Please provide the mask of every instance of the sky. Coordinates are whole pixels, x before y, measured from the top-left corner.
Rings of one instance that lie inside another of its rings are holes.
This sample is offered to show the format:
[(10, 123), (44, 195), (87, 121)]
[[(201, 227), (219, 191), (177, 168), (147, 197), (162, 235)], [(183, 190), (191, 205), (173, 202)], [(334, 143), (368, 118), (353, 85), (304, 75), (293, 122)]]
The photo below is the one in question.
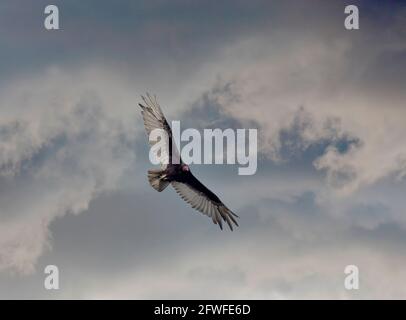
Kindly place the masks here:
[[(100, 1), (58, 0), (51, 2), (59, 8), (60, 30), (45, 30), (44, 25), (46, 1), (2, 1), (0, 5), (0, 299), (406, 299), (406, 217), (404, 196), (406, 187), (406, 6), (400, 1), (185, 1)], [(193, 173), (239, 215), (239, 229), (222, 231), (206, 217), (191, 209), (170, 187), (160, 194), (150, 187), (146, 173), (152, 166), (148, 159), (149, 148), (138, 103), (145, 92), (155, 93), (168, 120), (180, 120), (182, 128), (256, 128), (258, 132), (258, 167), (255, 175), (238, 176), (238, 165), (190, 165)], [(360, 30), (346, 30), (344, 7), (349, 4), (359, 6)], [(359, 270), (359, 290), (346, 290), (344, 285), (346, 265), (356, 265)], [(44, 289), (45, 266), (56, 265), (59, 270), (59, 290)]]

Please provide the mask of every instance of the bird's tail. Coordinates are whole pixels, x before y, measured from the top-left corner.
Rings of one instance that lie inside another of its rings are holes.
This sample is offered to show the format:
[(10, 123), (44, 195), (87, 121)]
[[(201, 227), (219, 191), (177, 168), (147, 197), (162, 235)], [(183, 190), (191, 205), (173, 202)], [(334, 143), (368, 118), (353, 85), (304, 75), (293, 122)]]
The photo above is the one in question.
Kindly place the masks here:
[(169, 181), (164, 180), (164, 171), (162, 170), (148, 170), (148, 179), (150, 184), (153, 188), (159, 192), (163, 191), (169, 184)]

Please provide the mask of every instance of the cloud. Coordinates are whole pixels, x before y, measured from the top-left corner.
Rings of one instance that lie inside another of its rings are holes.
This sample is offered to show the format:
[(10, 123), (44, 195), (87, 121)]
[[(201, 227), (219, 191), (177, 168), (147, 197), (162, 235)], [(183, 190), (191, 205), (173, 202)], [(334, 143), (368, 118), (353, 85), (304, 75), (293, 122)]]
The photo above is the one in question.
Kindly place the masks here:
[[(315, 168), (326, 173), (328, 184), (337, 195), (349, 195), (388, 176), (397, 176), (400, 180), (405, 174), (406, 146), (403, 141), (406, 131), (403, 120), (406, 116), (405, 91), (400, 89), (399, 84), (405, 82), (405, 64), (406, 46), (399, 44), (404, 42), (404, 33), (394, 32), (389, 40), (377, 16), (363, 18), (364, 31), (360, 29), (358, 37), (341, 26), (327, 28), (311, 26), (310, 30), (299, 33), (292, 32), (293, 26), (284, 31), (271, 31), (265, 35), (260, 33), (243, 38), (236, 44), (224, 48), (216, 63), (217, 78), (212, 80), (211, 89), (206, 92), (213, 104), (220, 106), (223, 114), (243, 122), (252, 121), (260, 125), (260, 151), (274, 161), (278, 162), (288, 160), (282, 153), (286, 146), (299, 153), (314, 145), (324, 143), (323, 152), (313, 159)], [(378, 47), (370, 48), (371, 41), (383, 44)], [(374, 36), (370, 36), (371, 28), (375, 30)], [(294, 139), (286, 140), (293, 133)], [(378, 21), (376, 26), (371, 25), (373, 21)], [(348, 145), (341, 149), (343, 142)]]
[(51, 245), (50, 238), (49, 225), (56, 218), (68, 213), (79, 214), (87, 209), (90, 201), (99, 195), (119, 188), (120, 179), (135, 163), (134, 145), (136, 134), (136, 121), (139, 109), (131, 102), (136, 100), (135, 93), (127, 89), (124, 82), (114, 81), (110, 73), (108, 77), (101, 71), (62, 70), (51, 67), (46, 73), (34, 75), (27, 79), (19, 79), (14, 81), (0, 93), (0, 184), (3, 191), (0, 197), (2, 204), (0, 215), (0, 270), (12, 269), (25, 273), (33, 272), (37, 258)]
[[(220, 299), (226, 297), (233, 299), (351, 299), (399, 298), (406, 295), (406, 291), (396, 284), (406, 277), (403, 266), (406, 258), (398, 253), (406, 233), (395, 225), (383, 225), (377, 228), (353, 227), (325, 212), (325, 207), (318, 205), (312, 192), (305, 192), (299, 196), (288, 199), (257, 199), (238, 210), (244, 225), (235, 232), (226, 234), (201, 223), (196, 229), (188, 230), (190, 225), (175, 211), (170, 213), (172, 222), (167, 222), (167, 229), (182, 223), (181, 235), (168, 233), (161, 240), (154, 241), (162, 231), (162, 226), (150, 226), (145, 247), (140, 250), (138, 240), (130, 247), (139, 249), (129, 262), (127, 254), (119, 253), (116, 263), (124, 263), (119, 272), (109, 269), (97, 268), (97, 276), (89, 277), (87, 272), (94, 271), (94, 264), (85, 272), (77, 267), (76, 273), (69, 272), (69, 282), (76, 284), (82, 298), (121, 299), (170, 299)], [(347, 291), (344, 287), (344, 267), (350, 264), (356, 264), (360, 270), (360, 291)], [(71, 297), (69, 291), (65, 290), (60, 293), (61, 298)], [(90, 214), (95, 216), (99, 213), (93, 209)], [(99, 253), (101, 258), (106, 254), (105, 250)], [(131, 212), (132, 208), (120, 207)], [(69, 266), (61, 264), (63, 270)]]
[[(11, 277), (8, 272), (0, 272), (1, 297), (92, 298), (372, 298), (405, 297), (406, 293), (400, 285), (405, 278), (403, 248), (405, 235), (404, 192), (406, 171), (405, 120), (405, 44), (404, 11), (360, 1), (361, 30), (350, 32), (343, 28), (343, 4), (336, 2), (290, 2), (244, 1), (212, 5), (180, 2), (150, 4), (125, 1), (114, 7), (107, 1), (85, 4), (60, 2), (62, 31), (57, 33), (43, 31), (43, 5), (30, 3), (30, 10), (21, 10), (20, 5), (2, 4), (0, 24), (4, 47), (1, 53), (0, 102), (0, 269), (28, 274), (24, 277)], [(151, 166), (147, 161), (146, 142), (137, 107), (138, 94), (148, 90), (157, 94), (168, 120), (183, 119), (190, 127), (259, 128), (261, 153), (257, 175), (242, 178), (235, 175), (234, 168), (222, 166), (193, 166), (194, 173), (240, 215), (241, 228), (232, 233), (221, 233), (211, 223), (188, 207), (169, 189), (158, 196), (147, 184), (144, 171)], [(42, 290), (43, 273), (33, 271), (48, 263), (59, 265), (63, 279), (59, 293)], [(361, 289), (357, 294), (343, 289), (344, 266), (357, 263), (361, 271)], [(15, 24), (16, 13), (25, 24)]]

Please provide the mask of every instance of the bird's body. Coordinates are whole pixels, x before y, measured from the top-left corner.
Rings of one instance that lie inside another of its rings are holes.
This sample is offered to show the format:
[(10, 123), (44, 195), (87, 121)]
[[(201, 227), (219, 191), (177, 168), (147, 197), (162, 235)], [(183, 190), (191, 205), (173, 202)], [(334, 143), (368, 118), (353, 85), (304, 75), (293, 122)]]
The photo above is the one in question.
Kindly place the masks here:
[[(139, 104), (142, 110), (145, 128), (148, 135), (155, 129), (164, 130), (168, 138), (167, 143), (161, 151), (165, 153), (164, 159), (168, 160), (161, 163), (161, 169), (148, 170), (148, 179), (152, 187), (159, 192), (163, 191), (170, 183), (178, 194), (195, 209), (212, 218), (213, 222), (222, 228), (222, 221), (225, 221), (233, 231), (233, 223), (238, 226), (234, 217), (239, 217), (227, 208), (217, 196), (200, 182), (192, 173), (188, 165), (183, 162), (176, 147), (172, 145), (173, 143), (171, 129), (155, 97), (147, 96), (147, 98), (142, 97), (144, 101), (145, 105)], [(175, 157), (179, 159), (178, 163), (172, 161)]]
[(193, 188), (200, 190), (206, 194), (210, 200), (215, 202), (221, 205), (221, 200), (212, 192), (207, 188), (198, 180), (194, 176), (187, 165), (183, 164), (174, 164), (168, 166), (164, 171), (165, 180), (169, 182), (189, 183)]

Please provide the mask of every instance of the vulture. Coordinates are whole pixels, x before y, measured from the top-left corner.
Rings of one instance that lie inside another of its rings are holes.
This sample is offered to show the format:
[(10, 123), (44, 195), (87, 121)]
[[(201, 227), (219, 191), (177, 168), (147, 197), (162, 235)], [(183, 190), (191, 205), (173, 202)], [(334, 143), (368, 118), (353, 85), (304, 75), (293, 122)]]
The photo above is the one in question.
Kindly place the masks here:
[[(172, 138), (172, 131), (158, 103), (155, 94), (153, 98), (148, 93), (146, 97), (141, 96), (144, 103), (139, 103), (140, 106), (146, 132), (148, 136), (155, 129), (163, 130), (166, 134), (167, 138), (160, 150), (160, 169), (148, 170), (148, 179), (150, 184), (156, 191), (161, 192), (170, 184), (183, 200), (191, 205), (195, 209), (211, 218), (214, 224), (218, 224), (221, 230), (223, 227), (223, 221), (228, 224), (229, 228), (233, 231), (233, 224), (238, 226), (236, 219), (237, 215), (227, 208), (219, 198), (196, 178), (192, 173), (189, 166), (183, 162)], [(152, 147), (156, 142), (150, 140)], [(176, 155), (178, 161), (172, 161)]]

